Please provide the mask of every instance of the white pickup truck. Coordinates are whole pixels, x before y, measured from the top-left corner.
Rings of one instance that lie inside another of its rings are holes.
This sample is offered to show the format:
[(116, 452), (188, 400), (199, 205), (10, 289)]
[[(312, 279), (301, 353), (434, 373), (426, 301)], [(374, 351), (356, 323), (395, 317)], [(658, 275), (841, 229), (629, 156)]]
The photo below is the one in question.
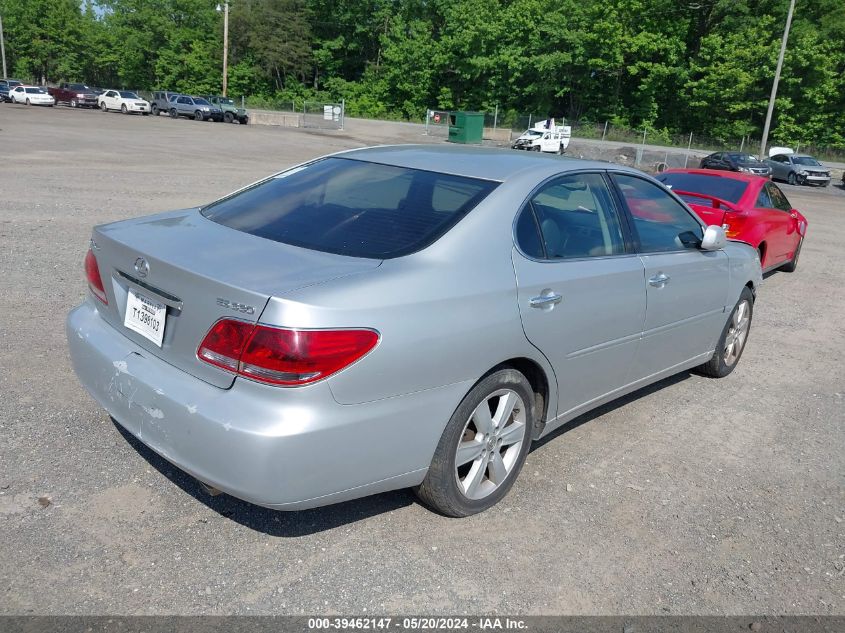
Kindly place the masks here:
[(513, 142), (511, 147), (515, 149), (531, 151), (539, 151), (551, 153), (563, 154), (566, 150), (569, 144), (571, 136), (571, 126), (558, 126), (554, 125), (550, 128), (546, 128), (546, 122), (542, 121), (523, 133)]

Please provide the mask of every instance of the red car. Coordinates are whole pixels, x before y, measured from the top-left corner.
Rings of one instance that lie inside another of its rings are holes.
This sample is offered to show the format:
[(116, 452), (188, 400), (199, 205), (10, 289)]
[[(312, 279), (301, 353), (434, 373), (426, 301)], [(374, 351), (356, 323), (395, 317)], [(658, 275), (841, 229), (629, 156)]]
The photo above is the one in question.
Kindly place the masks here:
[(764, 272), (779, 268), (791, 273), (796, 269), (802, 244), (807, 228), (807, 220), (797, 209), (793, 208), (784, 194), (777, 186), (766, 178), (755, 175), (733, 172), (699, 169), (670, 169), (655, 177), (680, 197), (709, 225), (720, 225), (725, 228), (727, 237), (745, 242), (757, 248)]

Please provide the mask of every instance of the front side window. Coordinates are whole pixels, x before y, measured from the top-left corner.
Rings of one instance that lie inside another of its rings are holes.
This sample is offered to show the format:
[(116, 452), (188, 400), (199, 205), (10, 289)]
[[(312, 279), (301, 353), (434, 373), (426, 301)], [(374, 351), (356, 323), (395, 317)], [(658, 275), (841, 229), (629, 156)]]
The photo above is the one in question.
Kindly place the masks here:
[(760, 208), (774, 208), (773, 203), (769, 195), (767, 188), (765, 186), (761, 188), (756, 202), (756, 206)]
[(639, 240), (641, 252), (668, 252), (698, 247), (703, 237), (703, 228), (690, 212), (664, 189), (653, 183), (635, 176), (616, 173), (613, 177), (631, 214)]
[(202, 212), (207, 218), (231, 228), (276, 241), (315, 250), (351, 256), (382, 259), (402, 256), (424, 248), (444, 234), (489, 194), (498, 184), (490, 181), (335, 157), (290, 170), (204, 208)]
[(625, 245), (619, 218), (604, 178), (599, 174), (574, 174), (559, 178), (546, 185), (531, 198), (518, 219), (516, 229), (516, 240), (522, 252), (534, 258), (565, 259), (618, 255), (625, 253)]
[(770, 182), (766, 182), (764, 188), (766, 190), (771, 201), (771, 206), (779, 210), (790, 212), (792, 208), (785, 195), (778, 187)]

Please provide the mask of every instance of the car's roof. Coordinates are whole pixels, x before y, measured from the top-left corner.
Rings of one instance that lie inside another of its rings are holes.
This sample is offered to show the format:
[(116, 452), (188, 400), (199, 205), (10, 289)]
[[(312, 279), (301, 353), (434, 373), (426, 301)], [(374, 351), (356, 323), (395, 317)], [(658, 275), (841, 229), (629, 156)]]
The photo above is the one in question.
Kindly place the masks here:
[(713, 177), (726, 178), (748, 182), (757, 182), (761, 179), (767, 180), (765, 176), (740, 172), (736, 172), (723, 170), (670, 168), (661, 173), (663, 174), (680, 173), (696, 174)]
[(639, 173), (634, 170), (605, 162), (584, 160), (540, 153), (497, 148), (457, 145), (410, 144), (406, 145), (378, 146), (347, 151), (339, 154), (341, 156), (390, 165), (496, 181), (504, 181), (518, 173), (528, 170), (552, 173), (578, 169), (615, 169)]

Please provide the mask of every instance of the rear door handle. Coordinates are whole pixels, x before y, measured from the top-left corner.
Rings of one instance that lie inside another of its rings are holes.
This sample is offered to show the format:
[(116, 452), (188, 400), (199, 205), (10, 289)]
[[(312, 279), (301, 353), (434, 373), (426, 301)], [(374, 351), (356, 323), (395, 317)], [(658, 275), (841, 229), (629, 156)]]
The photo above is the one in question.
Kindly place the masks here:
[(541, 295), (530, 299), (529, 304), (531, 308), (550, 308), (562, 301), (562, 295), (557, 294), (550, 290), (544, 290)]
[(648, 283), (652, 286), (659, 288), (663, 288), (670, 279), (670, 277), (661, 272), (649, 278)]

